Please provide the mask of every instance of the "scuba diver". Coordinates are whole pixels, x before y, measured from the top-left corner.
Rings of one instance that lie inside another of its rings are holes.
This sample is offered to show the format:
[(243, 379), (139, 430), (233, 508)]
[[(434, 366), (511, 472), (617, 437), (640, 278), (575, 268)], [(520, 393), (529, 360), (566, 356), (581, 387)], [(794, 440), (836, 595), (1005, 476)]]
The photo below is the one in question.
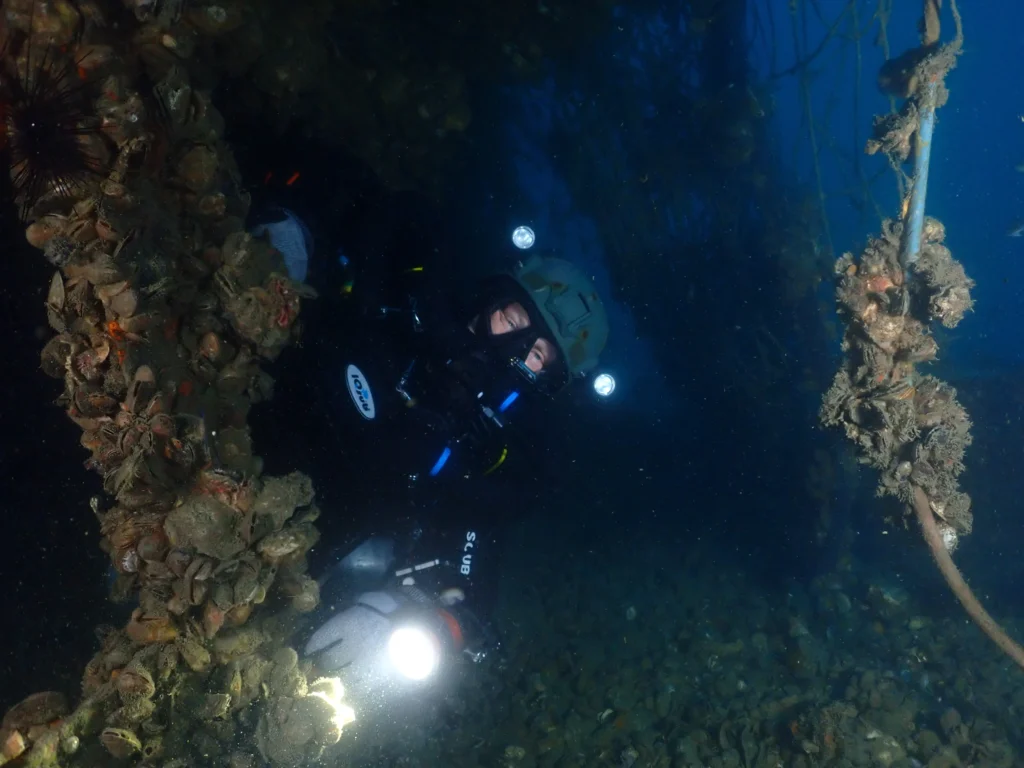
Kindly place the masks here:
[(515, 437), (506, 430), (507, 420), (529, 400), (552, 397), (595, 366), (608, 332), (603, 308), (589, 279), (566, 260), (534, 256), (516, 264), (510, 271), (486, 279), (462, 309), (444, 290), (444, 278), (427, 274), (428, 267), (402, 267), (399, 283), (391, 292), (368, 291), (358, 309), (365, 340), (350, 345), (341, 370), (349, 400), (348, 431), (359, 430), (376, 443), (374, 432), (398, 430), (398, 444), (382, 445), (387, 453), (379, 459), (400, 471), (409, 485), (433, 478), (488, 476), (501, 469), (513, 450)]
[(324, 541), (345, 541), (344, 546), (312, 553), (313, 572), (320, 573), (321, 604), (304, 651), (323, 675), (341, 672), (347, 688), (378, 694), (398, 680), (438, 679), (459, 660), (481, 661), (497, 643), (487, 621), (497, 590), (499, 527), (532, 506), (525, 496), (546, 484), (538, 478), (538, 448), (508, 425), (532, 401), (539, 406), (594, 370), (609, 335), (606, 312), (591, 280), (576, 266), (558, 257), (532, 254), (467, 288), (463, 272), (445, 261), (455, 248), (433, 247), (438, 228), (432, 217), (394, 197), (370, 210), (381, 216), (308, 225), (310, 205), (267, 206), (249, 228), (281, 250), (293, 279), (306, 279), (320, 294), (303, 312), (305, 323), (298, 376), (294, 425), (275, 434), (280, 449), (314, 470), (321, 505), (332, 511), (319, 520)]
[[(352, 262), (339, 253), (338, 265), (327, 265), (327, 280), (310, 279), (321, 295), (311, 308), (325, 317), (306, 331), (321, 371), (314, 398), (329, 393), (329, 403), (316, 411), (332, 432), (345, 437), (337, 447), (345, 464), (361, 467), (361, 476), (378, 476), (389, 487), (398, 482), (411, 485), (434, 478), (462, 478), (494, 474), (514, 453), (515, 436), (504, 430), (509, 417), (523, 409), (525, 401), (550, 398), (595, 368), (609, 332), (605, 311), (590, 279), (572, 263), (556, 257), (532, 255), (469, 288), (460, 285), (457, 270), (443, 262), (445, 251), (426, 252), (420, 243), (395, 243), (397, 227), (389, 224), (370, 229), (390, 233), (392, 243), (365, 245), (363, 257)], [(306, 281), (313, 263), (314, 239), (309, 227), (292, 209), (268, 205), (250, 226), (252, 234), (265, 237), (282, 253), (292, 280)]]
[[(536, 254), (532, 242), (516, 241), (496, 273), (478, 280), (469, 261), (454, 263), (455, 254), (483, 248), (495, 252), (492, 241), (470, 247), (464, 222), (447, 228), (437, 208), (417, 193), (372, 191), (345, 157), (296, 136), (271, 148), (253, 147), (254, 177), (265, 181), (255, 189), (250, 233), (267, 238), (282, 254), (291, 277), (314, 288), (320, 296), (303, 308), (302, 360), (294, 365), (309, 373), (299, 402), (316, 416), (299, 431), (308, 438), (302, 452), (331, 440), (333, 470), (357, 476), (360, 490), (386, 492), (505, 472), (518, 462), (535, 474), (538, 452), (507, 426), (511, 418), (524, 425), (523, 411), (543, 411), (539, 404), (595, 370), (608, 336), (607, 313), (591, 279), (575, 265), (553, 254)], [(266, 156), (277, 158), (267, 171)]]

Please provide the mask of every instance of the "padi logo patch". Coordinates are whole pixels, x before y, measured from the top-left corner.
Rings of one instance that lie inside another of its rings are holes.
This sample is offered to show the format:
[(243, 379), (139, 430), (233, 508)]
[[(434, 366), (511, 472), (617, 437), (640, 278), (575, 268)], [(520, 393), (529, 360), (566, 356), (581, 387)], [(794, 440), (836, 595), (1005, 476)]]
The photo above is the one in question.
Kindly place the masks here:
[(367, 420), (373, 420), (375, 416), (375, 407), (372, 393), (364, 375), (356, 365), (348, 364), (346, 371), (346, 383), (349, 394), (358, 412)]

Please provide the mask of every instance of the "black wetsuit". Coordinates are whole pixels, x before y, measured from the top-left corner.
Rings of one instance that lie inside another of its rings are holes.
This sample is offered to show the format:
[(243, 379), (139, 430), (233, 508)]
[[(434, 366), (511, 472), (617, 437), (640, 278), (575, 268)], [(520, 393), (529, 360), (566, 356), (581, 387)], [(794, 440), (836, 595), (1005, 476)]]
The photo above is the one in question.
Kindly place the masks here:
[[(475, 611), (486, 616), (497, 579), (500, 530), (530, 506), (533, 468), (513, 445), (517, 436), (487, 420), (474, 396), (485, 389), (496, 409), (517, 383), (510, 369), (489, 359), (481, 338), (469, 330), (472, 307), (463, 308), (455, 297), (464, 295), (443, 244), (435, 245), (407, 208), (401, 204), (381, 208), (384, 219), (362, 221), (364, 238), (350, 238), (344, 250), (352, 264), (343, 272), (332, 249), (323, 245), (310, 269), (311, 279), (321, 296), (303, 308), (303, 346), (287, 356), (288, 376), (280, 376), (282, 388), (289, 387), (297, 416), (294, 432), (276, 435), (301, 457), (291, 467), (311, 467), (323, 513), (318, 524), (324, 537), (311, 562), (314, 572), (323, 572), (360, 540), (372, 534), (392, 536), (406, 561), (440, 559), (447, 565), (437, 571), (439, 588), (460, 587)], [(370, 398), (359, 399), (357, 386), (369, 389)], [(350, 294), (340, 290), (348, 278), (354, 283)], [(352, 380), (352, 367), (358, 370), (358, 385)], [(447, 449), (449, 455), (441, 468), (437, 465)], [(408, 382), (400, 384), (412, 365)], [(500, 419), (516, 416), (511, 410)]]
[(333, 341), (328, 370), (337, 392), (333, 416), (342, 431), (354, 435), (350, 448), (342, 447), (351, 463), (360, 465), (368, 476), (378, 476), (388, 486), (400, 481), (415, 486), (487, 473), (503, 464), (502, 419), (489, 419), (483, 405), (496, 412), (518, 384), (511, 370), (487, 350), (486, 339), (469, 330), (473, 315), (458, 304), (455, 272), (447, 264), (442, 251), (402, 241), (367, 247), (361, 257), (353, 257), (353, 289), (333, 326), (338, 332)]

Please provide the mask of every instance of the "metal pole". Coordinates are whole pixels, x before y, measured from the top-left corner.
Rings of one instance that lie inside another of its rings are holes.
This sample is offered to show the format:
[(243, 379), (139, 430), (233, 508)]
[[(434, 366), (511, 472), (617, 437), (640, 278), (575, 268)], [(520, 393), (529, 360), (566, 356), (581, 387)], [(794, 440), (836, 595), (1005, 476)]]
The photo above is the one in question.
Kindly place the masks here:
[(935, 108), (937, 84), (934, 80), (927, 84), (922, 102), (918, 140), (918, 149), (915, 161), (915, 171), (907, 224), (906, 236), (902, 253), (901, 266), (905, 270), (916, 262), (920, 252), (922, 232), (935, 118)]

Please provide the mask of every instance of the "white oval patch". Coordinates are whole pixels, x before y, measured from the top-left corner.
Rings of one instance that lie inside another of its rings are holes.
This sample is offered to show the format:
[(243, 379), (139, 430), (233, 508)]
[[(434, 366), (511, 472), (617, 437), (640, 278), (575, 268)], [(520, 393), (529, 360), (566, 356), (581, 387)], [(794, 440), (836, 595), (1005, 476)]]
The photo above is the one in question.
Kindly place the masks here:
[(357, 366), (350, 364), (346, 370), (346, 383), (349, 394), (357, 410), (365, 419), (370, 420), (375, 419), (375, 407), (372, 393), (364, 375)]

